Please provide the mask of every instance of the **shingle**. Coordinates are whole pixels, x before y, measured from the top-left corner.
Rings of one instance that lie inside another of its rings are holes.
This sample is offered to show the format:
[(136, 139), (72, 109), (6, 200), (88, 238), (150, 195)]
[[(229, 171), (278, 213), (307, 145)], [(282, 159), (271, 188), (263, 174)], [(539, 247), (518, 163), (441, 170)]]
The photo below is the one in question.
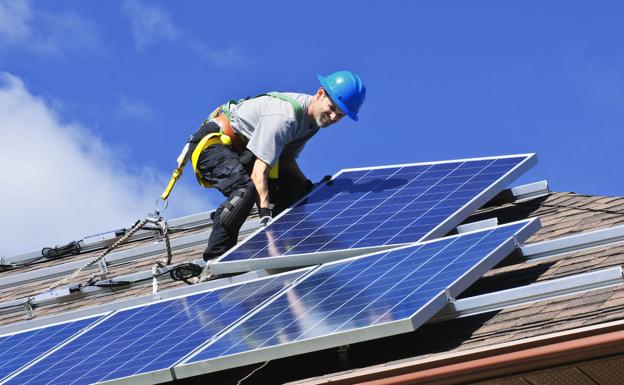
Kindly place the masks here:
[(519, 324), (519, 320), (523, 317), (516, 317), (518, 318), (509, 319), (504, 321), (491, 323), (487, 324), (480, 328), (478, 330), (474, 335), (492, 334), (493, 333), (501, 331), (499, 330), (511, 329)]
[[(418, 329), (419, 353), (413, 357), (429, 357), (449, 351), (457, 351), (537, 336), (557, 331), (568, 330), (585, 325), (597, 324), (611, 320), (624, 318), (624, 287), (619, 286), (586, 293), (582, 295), (571, 295), (551, 300), (525, 304), (478, 316), (472, 316), (450, 321), (442, 325), (428, 324)], [(624, 223), (624, 214), (612, 214), (599, 211), (605, 209), (624, 212), (624, 199), (616, 197), (587, 196), (573, 193), (551, 193), (540, 205), (535, 201), (518, 204), (506, 204), (479, 210), (470, 219), (480, 216), (484, 218), (495, 216), (502, 218), (540, 216), (543, 228), (530, 238), (529, 242), (554, 238)], [(534, 282), (546, 280), (624, 263), (624, 244), (568, 253), (559, 262), (528, 262), (495, 268), (484, 276), (489, 279), (489, 291), (496, 291), (510, 282), (521, 282), (529, 276)], [(151, 293), (151, 281), (103, 292), (95, 296), (69, 296), (66, 303), (35, 309), (37, 317), (65, 312), (98, 304), (102, 304)], [(0, 301), (25, 297), (31, 293), (39, 293), (60, 278), (56, 278), (0, 290)], [(156, 257), (149, 257), (109, 268), (109, 277), (150, 269)], [(174, 262), (188, 261), (199, 257), (204, 245), (174, 252)], [(0, 315), (0, 325), (25, 320), (26, 314), (22, 312)], [(160, 284), (162, 290), (185, 285), (164, 278)], [(74, 283), (83, 282), (89, 277), (90, 271), (80, 275)], [(441, 351), (440, 336), (443, 331), (445, 339), (445, 350)], [(413, 341), (406, 338), (402, 343), (406, 349)], [(181, 232), (174, 236), (181, 236), (189, 233)], [(123, 247), (136, 247), (138, 243)]]
[(559, 318), (578, 317), (579, 315), (591, 313), (596, 311), (601, 308), (601, 303), (589, 303), (582, 306), (571, 307), (559, 313), (558, 316)]
[(543, 204), (548, 204), (553, 205), (555, 204), (559, 205), (572, 198), (573, 198), (574, 194), (573, 193), (561, 192), (555, 192), (550, 195)]
[(605, 301), (600, 305), (600, 309), (605, 309), (609, 308), (620, 307), (624, 308), (624, 291), (623, 291), (619, 294), (622, 295), (618, 298), (615, 298), (615, 296), (613, 296)]
[(612, 196), (602, 196), (594, 203), (597, 204), (608, 204), (614, 202), (624, 201), (624, 198)]
[(624, 298), (624, 290), (617, 290), (619, 291), (615, 291), (611, 297), (609, 298), (614, 299)]

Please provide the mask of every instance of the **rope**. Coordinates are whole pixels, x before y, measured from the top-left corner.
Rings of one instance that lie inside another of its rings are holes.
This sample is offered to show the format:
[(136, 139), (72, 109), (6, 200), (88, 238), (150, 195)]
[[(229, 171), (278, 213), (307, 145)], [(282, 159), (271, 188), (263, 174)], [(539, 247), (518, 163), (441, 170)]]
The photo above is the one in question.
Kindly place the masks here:
[(158, 278), (159, 274), (160, 261), (157, 260), (155, 264), (152, 267), (152, 293), (155, 294), (159, 291), (157, 276)]
[(156, 221), (157, 226), (161, 233), (163, 238), (164, 236), (167, 253), (167, 259), (161, 258), (157, 259), (152, 267), (152, 292), (153, 294), (157, 293), (159, 289), (158, 284), (158, 276), (164, 275), (158, 270), (163, 267), (170, 265), (172, 260), (173, 256), (171, 249), (170, 241), (168, 233), (168, 227), (167, 222), (163, 221), (158, 211), (155, 214), (159, 217)]
[(92, 265), (97, 263), (118, 246), (123, 243), (129, 238), (137, 231), (148, 222), (152, 221), (151, 219), (147, 218), (137, 222), (137, 223), (118, 240), (99, 255), (91, 260), (81, 267), (76, 270), (72, 273), (64, 278), (58, 281), (47, 289), (52, 290), (60, 286), (65, 285), (77, 276), (85, 269)]
[(172, 260), (173, 255), (172, 254), (170, 242), (168, 234), (168, 226), (166, 222), (162, 220), (162, 217), (159, 217), (158, 222), (161, 231), (164, 238), (165, 238), (165, 242), (167, 251), (167, 258), (166, 265), (170, 265)]

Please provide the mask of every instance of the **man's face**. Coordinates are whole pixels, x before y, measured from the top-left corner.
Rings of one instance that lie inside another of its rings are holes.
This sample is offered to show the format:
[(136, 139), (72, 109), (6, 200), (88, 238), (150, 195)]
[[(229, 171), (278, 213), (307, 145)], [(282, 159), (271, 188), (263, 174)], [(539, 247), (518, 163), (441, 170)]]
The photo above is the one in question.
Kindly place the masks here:
[(314, 116), (317, 126), (321, 128), (327, 127), (337, 122), (344, 117), (345, 114), (334, 104), (327, 94), (324, 89), (321, 88), (317, 93), (317, 107)]

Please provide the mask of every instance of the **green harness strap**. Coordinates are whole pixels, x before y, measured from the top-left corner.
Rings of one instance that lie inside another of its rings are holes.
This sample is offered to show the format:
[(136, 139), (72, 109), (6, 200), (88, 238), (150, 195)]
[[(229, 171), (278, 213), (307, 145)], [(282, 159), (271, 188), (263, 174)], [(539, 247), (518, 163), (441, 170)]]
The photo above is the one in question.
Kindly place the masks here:
[[(275, 92), (270, 92), (268, 93), (260, 94), (254, 97), (254, 98), (262, 96), (270, 96), (287, 102), (291, 104), (295, 114), (297, 128), (301, 124), (301, 120), (303, 113), (303, 109), (301, 105), (298, 101), (293, 98), (281, 93)], [(252, 98), (244, 98), (246, 99), (232, 100), (228, 101), (222, 106), (222, 110), (229, 120), (230, 118), (230, 109), (231, 105), (235, 105)], [(275, 179), (279, 178), (279, 160), (278, 158), (269, 173), (269, 179)]]
[[(297, 122), (297, 126), (300, 124), (303, 113), (303, 108), (299, 102), (293, 98), (281, 93), (275, 92), (270, 92), (268, 93), (260, 94), (254, 97), (254, 98), (262, 96), (270, 96), (290, 103), (293, 108)], [(252, 98), (244, 98), (246, 99), (232, 100), (228, 101), (222, 106), (222, 110), (230, 120), (230, 105), (236, 105), (242, 102)]]

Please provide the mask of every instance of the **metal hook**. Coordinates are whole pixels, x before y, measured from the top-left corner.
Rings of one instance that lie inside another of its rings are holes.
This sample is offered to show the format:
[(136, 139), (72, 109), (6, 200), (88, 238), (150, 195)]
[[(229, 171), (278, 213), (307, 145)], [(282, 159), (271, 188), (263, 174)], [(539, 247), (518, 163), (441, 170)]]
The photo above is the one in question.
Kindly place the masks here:
[[(160, 215), (160, 213), (165, 211), (168, 207), (168, 199), (165, 199), (159, 198), (156, 200), (155, 209), (155, 213), (158, 215)], [(159, 204), (160, 202), (164, 202), (164, 208), (163, 206), (161, 210), (159, 207)]]

